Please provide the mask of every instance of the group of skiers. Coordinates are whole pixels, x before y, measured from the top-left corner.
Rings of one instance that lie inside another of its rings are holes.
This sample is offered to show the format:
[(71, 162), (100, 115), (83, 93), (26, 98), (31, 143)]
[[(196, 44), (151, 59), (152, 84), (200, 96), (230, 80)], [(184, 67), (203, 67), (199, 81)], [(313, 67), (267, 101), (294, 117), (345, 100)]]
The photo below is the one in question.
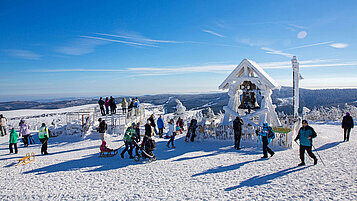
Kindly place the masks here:
[[(115, 100), (111, 95), (110, 98), (106, 97), (105, 101), (101, 96), (99, 100), (98, 101), (99, 107), (100, 105), (100, 109), (102, 116), (103, 116), (111, 114), (116, 114), (117, 110), (117, 106)], [(138, 115), (138, 111), (140, 104), (138, 98), (133, 99), (129, 98), (129, 105), (128, 103), (126, 99), (127, 98), (123, 98), (121, 103), (122, 113), (124, 114), (128, 113), (128, 117), (132, 115), (133, 109), (135, 113), (135, 115)]]
[[(18, 148), (17, 144), (18, 142), (18, 138), (22, 136), (22, 140), (24, 144), (24, 147), (28, 147), (29, 144), (35, 144), (35, 141), (32, 136), (29, 130), (30, 128), (28, 124), (26, 124), (25, 120), (20, 120), (19, 124), (20, 128), (19, 133), (14, 129), (16, 128), (11, 128), (9, 138), (9, 146), (10, 154), (13, 153), (17, 154), (18, 152)], [(48, 154), (47, 149), (47, 145), (49, 137), (50, 137), (48, 128), (46, 127), (45, 123), (42, 123), (42, 125), (39, 130), (38, 135), (39, 139), (42, 144), (41, 149), (41, 153), (42, 155), (46, 155)]]
[[(317, 135), (315, 131), (312, 127), (308, 125), (308, 120), (302, 120), (302, 126), (299, 130), (298, 134), (294, 140), (296, 144), (299, 139), (299, 154), (301, 162), (298, 166), (305, 166), (305, 150), (312, 159), (313, 159), (314, 163), (312, 164), (316, 165), (318, 160), (314, 153), (312, 151), (313, 144), (313, 140)], [(276, 153), (267, 146), (271, 141), (271, 140), (275, 138), (275, 134), (272, 128), (267, 124), (269, 123), (264, 123), (261, 130), (256, 130), (256, 134), (260, 136), (262, 141), (263, 151), (263, 158), (268, 158), (268, 152), (271, 157)], [(242, 132), (242, 126), (244, 123), (242, 119), (238, 115), (233, 122), (234, 138), (234, 149), (241, 150), (240, 143)], [(342, 127), (344, 130), (344, 142), (348, 142), (351, 130), (354, 126), (354, 122), (348, 111), (342, 121)]]

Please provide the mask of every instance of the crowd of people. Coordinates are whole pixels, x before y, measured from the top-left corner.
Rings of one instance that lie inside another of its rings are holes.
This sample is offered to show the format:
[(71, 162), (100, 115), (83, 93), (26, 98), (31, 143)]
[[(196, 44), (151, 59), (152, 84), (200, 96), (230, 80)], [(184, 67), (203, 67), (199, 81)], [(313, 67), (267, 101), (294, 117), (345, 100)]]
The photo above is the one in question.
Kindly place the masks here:
[[(128, 116), (129, 117), (133, 115), (133, 114), (137, 116), (139, 113), (139, 109), (140, 103), (138, 98), (129, 98), (129, 99), (128, 103), (125, 97), (124, 97), (121, 102), (122, 115), (123, 114), (127, 114)], [(113, 114), (116, 114), (117, 112), (117, 105), (115, 99), (111, 95), (110, 98), (106, 97), (104, 101), (102, 96), (100, 98), (98, 101), (98, 102), (102, 116)]]
[[(126, 152), (130, 158), (134, 158), (133, 151), (135, 148), (135, 155), (139, 155), (139, 152), (143, 153), (143, 157), (150, 157), (154, 156), (153, 152), (156, 146), (155, 140), (152, 138), (155, 134), (160, 138), (164, 138), (168, 139), (166, 146), (169, 148), (175, 148), (174, 141), (176, 136), (184, 132), (184, 123), (183, 119), (179, 117), (175, 124), (174, 119), (168, 119), (168, 131), (164, 135), (165, 124), (162, 114), (155, 122), (155, 115), (151, 114), (144, 126), (145, 131), (143, 139), (141, 141), (140, 128), (139, 123), (132, 123), (125, 131), (123, 140), (125, 147), (120, 155), (123, 159)], [(316, 166), (318, 159), (312, 151), (313, 145), (313, 138), (317, 137), (315, 130), (309, 125), (307, 120), (302, 120), (302, 125), (294, 141), (299, 144), (299, 154), (301, 162), (299, 166), (305, 165), (305, 151), (313, 160)], [(10, 153), (18, 154), (18, 138), (22, 137), (24, 147), (28, 147), (30, 143), (35, 145), (35, 141), (32, 136), (30, 131), (30, 127), (23, 118), (19, 123), (19, 132), (14, 128), (10, 128), (9, 141), (9, 147)], [(275, 153), (268, 145), (275, 137), (274, 129), (265, 122), (260, 129), (256, 130), (256, 134), (261, 137), (263, 154), (262, 158), (268, 158), (268, 152), (271, 158)], [(238, 115), (233, 121), (234, 139), (234, 149), (241, 150), (240, 144), (244, 122)], [(43, 122), (38, 132), (38, 137), (42, 145), (41, 150), (41, 155), (48, 155), (47, 146), (50, 135), (50, 131)], [(107, 147), (105, 136), (108, 127), (104, 119), (98, 118), (99, 125), (97, 128), (102, 142), (100, 148), (101, 152), (109, 152), (114, 150)], [(351, 129), (354, 128), (354, 121), (349, 112), (343, 117), (342, 123), (344, 142), (348, 142), (350, 138)], [(116, 105), (113, 97), (107, 98), (104, 102), (101, 97), (98, 102), (101, 108), (102, 115), (109, 114), (109, 108), (111, 114), (116, 114)], [(197, 120), (192, 118), (186, 130), (185, 142), (194, 142), (196, 134)], [(139, 102), (137, 98), (130, 100), (130, 105), (128, 106), (125, 98), (122, 99), (122, 109), (123, 113), (130, 112), (132, 108), (139, 108)], [(1, 136), (7, 135), (7, 120), (1, 113), (0, 118)]]

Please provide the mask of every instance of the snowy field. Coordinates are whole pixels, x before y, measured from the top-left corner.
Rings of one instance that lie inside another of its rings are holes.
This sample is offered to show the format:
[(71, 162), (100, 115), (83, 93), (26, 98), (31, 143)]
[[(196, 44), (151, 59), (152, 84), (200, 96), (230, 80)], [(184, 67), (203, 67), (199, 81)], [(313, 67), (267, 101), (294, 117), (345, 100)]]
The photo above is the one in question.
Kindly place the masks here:
[[(271, 158), (267, 160), (261, 159), (262, 153), (254, 147), (246, 147), (239, 151), (233, 150), (231, 141), (214, 141), (208, 140), (203, 142), (185, 143), (182, 135), (176, 139), (176, 149), (167, 149), (165, 140), (156, 138), (157, 144), (156, 155), (159, 160), (151, 163), (145, 162), (137, 162), (127, 158), (121, 159), (119, 154), (111, 158), (99, 158), (99, 147), (100, 143), (99, 134), (95, 132), (90, 133), (84, 138), (77, 136), (60, 136), (49, 140), (49, 155), (40, 156), (40, 144), (31, 145), (26, 148), (19, 142), (19, 155), (9, 154), (8, 143), (8, 136), (0, 138), (0, 163), (1, 169), (0, 200), (357, 200), (357, 133), (355, 128), (352, 132), (350, 142), (341, 142), (343, 138), (342, 130), (339, 125), (312, 124), (319, 136), (313, 141), (326, 166), (319, 162), (316, 166), (312, 165), (313, 161), (307, 158), (305, 167), (296, 167), (299, 162), (298, 148), (278, 152)], [(35, 161), (26, 165), (16, 166), (17, 160), (28, 152), (36, 152), (36, 157)], [(113, 148), (122, 145), (121, 137), (114, 137), (108, 136), (107, 140)]]

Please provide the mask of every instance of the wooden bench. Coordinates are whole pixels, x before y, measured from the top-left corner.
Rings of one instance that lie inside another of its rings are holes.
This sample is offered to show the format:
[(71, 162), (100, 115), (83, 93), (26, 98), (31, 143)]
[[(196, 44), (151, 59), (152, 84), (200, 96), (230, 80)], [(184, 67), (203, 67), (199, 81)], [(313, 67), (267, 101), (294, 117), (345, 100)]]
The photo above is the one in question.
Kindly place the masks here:
[(25, 157), (18, 159), (18, 163), (17, 165), (23, 164), (25, 165), (35, 160), (35, 155), (33, 151), (30, 156), (30, 153), (27, 153)]

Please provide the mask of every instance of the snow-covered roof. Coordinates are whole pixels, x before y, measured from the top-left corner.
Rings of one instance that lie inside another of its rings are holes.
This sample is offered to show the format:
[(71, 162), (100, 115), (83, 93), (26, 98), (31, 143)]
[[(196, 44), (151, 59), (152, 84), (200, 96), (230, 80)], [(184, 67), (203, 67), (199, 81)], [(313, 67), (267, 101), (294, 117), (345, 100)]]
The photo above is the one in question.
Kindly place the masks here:
[(251, 60), (245, 59), (232, 71), (232, 72), (223, 82), (219, 87), (219, 89), (227, 89), (229, 88), (229, 84), (233, 84), (235, 80), (236, 81), (242, 81), (242, 78), (256, 77), (258, 79), (265, 85), (271, 89), (276, 89), (282, 87), (272, 78), (255, 62)]

